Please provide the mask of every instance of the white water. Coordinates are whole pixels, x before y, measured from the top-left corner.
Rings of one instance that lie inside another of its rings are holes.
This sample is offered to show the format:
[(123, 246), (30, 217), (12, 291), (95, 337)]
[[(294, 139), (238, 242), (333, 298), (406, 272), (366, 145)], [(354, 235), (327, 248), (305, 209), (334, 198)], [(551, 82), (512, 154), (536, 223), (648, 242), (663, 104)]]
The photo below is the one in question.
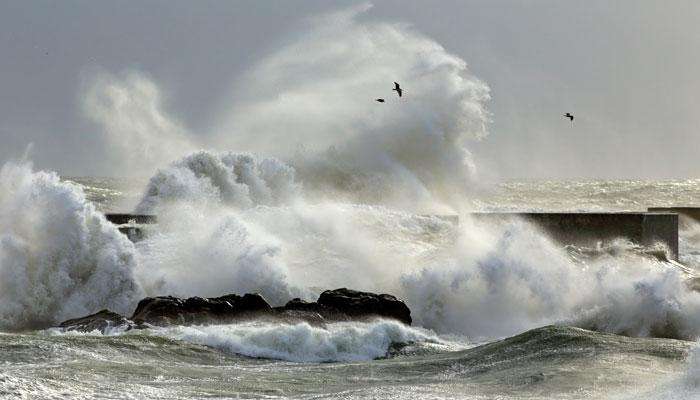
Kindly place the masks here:
[[(120, 152), (125, 170), (158, 166), (136, 210), (159, 213), (158, 231), (135, 247), (100, 217), (78, 188), (61, 182), (51, 173), (33, 172), (25, 165), (7, 164), (2, 172), (0, 272), (2, 324), (9, 329), (44, 326), (106, 307), (129, 314), (139, 296), (164, 294), (209, 296), (258, 291), (276, 305), (298, 296), (312, 300), (322, 288), (347, 287), (395, 294), (408, 302), (417, 325), (443, 332), (479, 337), (505, 336), (552, 322), (565, 322), (639, 336), (665, 334), (670, 326), (679, 337), (700, 336), (700, 294), (685, 289), (683, 274), (666, 264), (624, 251), (579, 262), (532, 227), (517, 222), (495, 227), (474, 225), (463, 215), (458, 229), (442, 219), (419, 216), (427, 212), (458, 212), (469, 195), (475, 172), (466, 146), (469, 139), (486, 135), (488, 87), (468, 72), (465, 62), (405, 25), (364, 21), (360, 8), (314, 19), (303, 34), (263, 60), (241, 79), (240, 92), (222, 117), (221, 132), (213, 132), (200, 141), (161, 109), (158, 86), (141, 75), (103, 76), (86, 93), (86, 111), (101, 125), (110, 144), (126, 132), (137, 135), (119, 143), (147, 143), (148, 154)], [(202, 151), (189, 155), (181, 153), (199, 145), (212, 144), (256, 153)], [(405, 98), (389, 97), (392, 80), (405, 82)], [(380, 95), (392, 99), (383, 105), (372, 100)], [(319, 46), (331, 40), (333, 47)]]
[(346, 322), (331, 324), (326, 327), (315, 327), (306, 323), (290, 324), (256, 322), (231, 325), (175, 327), (155, 331), (154, 334), (220, 349), (229, 353), (254, 357), (303, 362), (367, 361), (388, 355), (387, 351), (392, 343), (437, 342), (437, 338), (432, 334), (423, 330), (409, 327), (394, 321), (379, 321), (370, 323)]
[(0, 170), (0, 329), (15, 329), (33, 327), (45, 327), (56, 322), (107, 307), (119, 312), (128, 312), (143, 293), (132, 275), (136, 264), (134, 246), (86, 200), (79, 187), (61, 182), (55, 173), (32, 172), (30, 165), (8, 162)]

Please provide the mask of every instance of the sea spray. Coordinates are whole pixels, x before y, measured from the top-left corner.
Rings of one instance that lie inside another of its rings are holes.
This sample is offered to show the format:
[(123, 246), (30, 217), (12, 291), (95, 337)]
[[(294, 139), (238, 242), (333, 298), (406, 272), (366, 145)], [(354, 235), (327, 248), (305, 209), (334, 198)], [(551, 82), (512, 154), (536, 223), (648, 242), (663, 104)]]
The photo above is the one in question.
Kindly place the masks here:
[[(288, 200), (288, 205), (244, 205), (217, 195), (208, 202), (199, 202), (184, 191), (182, 196), (171, 196), (160, 201), (162, 231), (142, 245), (149, 250), (141, 255), (143, 270), (162, 274), (158, 281), (181, 294), (221, 295), (227, 287), (247, 291), (259, 291), (279, 304), (296, 295), (309, 298), (323, 288), (344, 287), (395, 294), (406, 300), (418, 325), (444, 333), (466, 334), (471, 337), (497, 337), (510, 335), (545, 324), (558, 322), (634, 336), (695, 337), (700, 333), (700, 294), (686, 289), (684, 273), (671, 265), (631, 251), (619, 240), (611, 244), (617, 251), (601, 251), (598, 256), (585, 259), (575, 257), (539, 230), (521, 221), (495, 226), (472, 223), (466, 214), (458, 226), (439, 218), (416, 215), (381, 206), (349, 204), (314, 199), (302, 190)], [(195, 179), (195, 185), (211, 184), (210, 174), (206, 173)], [(234, 166), (228, 166), (230, 181), (235, 180)], [(183, 163), (176, 163), (172, 168), (179, 169)]]
[(104, 142), (105, 160), (112, 171), (118, 171), (118, 175), (128, 177), (147, 177), (153, 174), (156, 168), (173, 161), (184, 154), (197, 148), (193, 139), (182, 124), (165, 111), (161, 92), (157, 85), (145, 74), (135, 70), (130, 70), (120, 74), (112, 74), (105, 71), (101, 71), (85, 81), (80, 95), (83, 114), (91, 122), (100, 128), (101, 134), (99, 138)]
[(136, 264), (134, 246), (88, 202), (78, 186), (60, 181), (55, 173), (33, 171), (28, 163), (7, 162), (0, 169), (0, 329), (19, 329), (48, 326), (67, 318), (94, 312), (107, 307), (120, 312), (128, 312), (142, 294), (140, 287), (133, 277), (133, 271)]
[[(302, 33), (289, 39), (284, 46), (269, 53), (237, 79), (230, 100), (223, 102), (218, 125), (213, 135), (214, 147), (248, 151), (285, 160), (296, 168), (299, 181), (304, 184), (306, 191), (333, 200), (344, 199), (349, 202), (381, 204), (412, 211), (445, 211), (450, 207), (458, 206), (475, 182), (475, 166), (467, 146), (469, 141), (487, 136), (490, 116), (486, 106), (490, 98), (490, 88), (471, 73), (466, 62), (430, 38), (423, 35), (405, 24), (375, 21), (366, 14), (372, 5), (363, 4), (314, 18), (304, 25)], [(401, 99), (390, 91), (394, 81), (399, 81), (406, 91)], [(387, 102), (381, 105), (373, 100), (379, 96), (387, 96)]]
[(187, 204), (178, 204), (167, 208), (159, 217), (158, 231), (146, 240), (138, 243), (138, 268), (135, 272), (146, 291), (154, 295), (199, 296), (212, 297), (230, 293), (261, 293), (272, 305), (281, 305), (295, 297), (311, 298), (304, 289), (290, 284), (284, 256), (285, 250), (275, 235), (246, 220), (238, 210), (225, 208), (211, 208), (204, 210)]
[(700, 336), (700, 293), (690, 290), (687, 285), (688, 276), (681, 270), (661, 261), (632, 252), (601, 253), (598, 257), (584, 260), (571, 257), (562, 246), (552, 241), (537, 229), (523, 222), (514, 222), (499, 226), (471, 225), (467, 219), (453, 257), (445, 263), (432, 263), (413, 273), (403, 274), (403, 294), (416, 316), (416, 323), (443, 332), (458, 332), (472, 337), (489, 336), (506, 336), (549, 323), (559, 323), (632, 336), (668, 337), (690, 339)]
[[(669, 334), (657, 326), (674, 325), (673, 335), (697, 337), (698, 294), (684, 287), (684, 275), (663, 262), (626, 251), (580, 262), (538, 230), (518, 221), (501, 227), (475, 226), (462, 212), (459, 227), (423, 213), (459, 211), (468, 198), (475, 171), (465, 141), (487, 134), (489, 87), (469, 73), (465, 62), (405, 25), (364, 21), (365, 6), (321, 17), (311, 23), (307, 31), (249, 69), (220, 127), (205, 140), (236, 152), (200, 152), (185, 156), (195, 138), (163, 110), (157, 86), (141, 75), (97, 80), (86, 99), (86, 109), (113, 139), (118, 137), (121, 128), (136, 135), (127, 145), (156, 148), (155, 159), (143, 154), (149, 168), (159, 166), (137, 210), (158, 213), (159, 224), (155, 232), (135, 249), (111, 227), (104, 228), (136, 261), (123, 261), (147, 295), (173, 294), (214, 296), (232, 292), (258, 291), (277, 305), (297, 296), (308, 298), (323, 289), (342, 286), (397, 295), (407, 300), (418, 323), (441, 332), (454, 332), (476, 337), (504, 336), (556, 321), (633, 335)], [(3, 273), (9, 260), (32, 266), (22, 235), (12, 234), (4, 246)], [(396, 79), (402, 83), (406, 95), (379, 106), (366, 95)], [(116, 302), (124, 296), (116, 292), (113, 299), (88, 292), (81, 296), (93, 303)], [(87, 233), (84, 248), (108, 251), (114, 242), (98, 243)], [(140, 163), (127, 152), (121, 151), (124, 171)], [(75, 244), (56, 242), (53, 250), (64, 253)], [(40, 297), (54, 304), (66, 297), (60, 293)], [(56, 318), (49, 309), (42, 311), (44, 324)], [(93, 284), (111, 288), (113, 277), (108, 277)], [(60, 200), (49, 199), (45, 208), (50, 211)], [(72, 261), (63, 269), (86, 268)], [(330, 40), (336, 45), (329, 49), (318, 44)], [(121, 268), (109, 268), (110, 273), (121, 273)]]
[(266, 358), (299, 362), (366, 361), (387, 356), (392, 344), (405, 344), (413, 342), (438, 342), (437, 337), (430, 332), (422, 329), (408, 327), (398, 322), (389, 320), (380, 320), (371, 322), (343, 322), (330, 324), (325, 327), (312, 326), (307, 323), (287, 324), (259, 322), (242, 323), (229, 325), (177, 327), (157, 329), (152, 334), (217, 348), (229, 353), (261, 358)]
[(136, 208), (136, 213), (153, 213), (160, 203), (181, 201), (200, 202), (214, 201), (233, 208), (242, 209), (258, 205), (276, 205), (289, 203), (300, 189), (295, 179), (295, 172), (293, 168), (274, 158), (259, 158), (254, 155), (229, 152), (220, 154), (203, 151), (189, 155), (166, 168), (159, 170), (150, 180), (143, 198)]

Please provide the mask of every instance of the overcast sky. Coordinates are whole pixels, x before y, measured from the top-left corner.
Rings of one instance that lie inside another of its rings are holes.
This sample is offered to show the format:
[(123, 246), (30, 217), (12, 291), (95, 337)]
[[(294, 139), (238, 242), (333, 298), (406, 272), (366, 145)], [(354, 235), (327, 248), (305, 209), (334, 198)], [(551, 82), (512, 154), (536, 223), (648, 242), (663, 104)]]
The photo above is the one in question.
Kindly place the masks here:
[[(492, 91), (490, 136), (470, 146), (481, 169), (501, 178), (697, 178), (699, 174), (700, 92), (700, 1), (521, 0), (425, 1), (374, 1), (374, 8), (361, 18), (406, 22), (467, 62), (473, 74), (488, 83)], [(7, 1), (0, 2), (0, 162), (20, 156), (31, 141), (35, 165), (70, 175), (119, 175), (118, 171), (107, 171), (100, 161), (106, 154), (94, 125), (85, 119), (80, 106), (81, 84), (98, 69), (116, 73), (135, 69), (151, 78), (165, 92), (166, 109), (192, 132), (206, 131), (229, 92), (232, 81), (298, 31), (301, 22), (313, 15), (357, 4), (350, 1), (154, 1), (135, 2), (91, 1)], [(567, 111), (576, 114), (573, 126), (561, 116)]]

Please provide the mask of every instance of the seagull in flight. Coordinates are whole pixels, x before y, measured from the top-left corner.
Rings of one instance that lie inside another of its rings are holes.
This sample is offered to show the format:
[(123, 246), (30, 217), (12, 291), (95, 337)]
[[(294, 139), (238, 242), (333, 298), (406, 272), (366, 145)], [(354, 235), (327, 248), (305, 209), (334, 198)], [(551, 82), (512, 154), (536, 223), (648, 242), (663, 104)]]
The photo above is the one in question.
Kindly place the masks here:
[(574, 118), (574, 116), (570, 113), (568, 111), (565, 115), (564, 113), (564, 117), (570, 119), (571, 122), (573, 122)]
[(392, 90), (397, 92), (399, 97), (402, 97), (402, 90), (399, 84), (400, 83), (394, 82), (395, 86)]
[(378, 98), (374, 100), (381, 103), (383, 103), (386, 101), (382, 98)]

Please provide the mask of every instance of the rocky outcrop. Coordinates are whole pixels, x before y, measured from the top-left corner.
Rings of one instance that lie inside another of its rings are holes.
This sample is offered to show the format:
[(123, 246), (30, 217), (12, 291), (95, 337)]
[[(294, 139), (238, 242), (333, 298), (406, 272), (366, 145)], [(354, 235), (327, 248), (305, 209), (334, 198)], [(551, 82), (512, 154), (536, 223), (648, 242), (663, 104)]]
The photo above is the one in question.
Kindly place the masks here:
[(270, 313), (272, 309), (268, 303), (258, 294), (246, 294), (242, 296), (230, 294), (221, 297), (213, 298), (194, 297), (183, 299), (170, 296), (152, 297), (146, 298), (140, 301), (131, 319), (138, 324), (147, 324), (160, 326), (201, 324), (215, 322), (223, 322), (237, 318), (250, 317), (260, 314)]
[(356, 318), (377, 317), (392, 318), (404, 323), (410, 325), (412, 321), (410, 314), (410, 310), (404, 302), (389, 294), (377, 294), (357, 291), (345, 288), (323, 291), (317, 302), (320, 305), (344, 314), (351, 319)]
[(130, 320), (106, 309), (92, 315), (63, 322), (59, 327), (68, 330), (92, 331), (97, 330), (104, 332), (115, 327), (126, 329), (158, 326), (227, 323), (240, 320), (261, 319), (269, 319), (287, 322), (297, 322), (302, 321), (314, 324), (352, 320), (365, 320), (379, 317), (395, 319), (406, 324), (411, 324), (410, 311), (404, 302), (391, 295), (368, 293), (342, 288), (323, 292), (317, 302), (307, 302), (298, 298), (290, 301), (284, 306), (272, 308), (260, 294), (246, 294), (242, 296), (231, 294), (214, 298), (193, 297), (185, 299), (169, 296), (162, 296), (145, 298), (139, 302)]
[(133, 328), (134, 324), (123, 316), (105, 309), (96, 313), (80, 318), (70, 319), (61, 323), (58, 327), (68, 331), (75, 331), (86, 332), (99, 331), (103, 333), (113, 329), (128, 330)]
[(296, 311), (306, 313), (315, 313), (319, 315), (326, 321), (336, 321), (366, 319), (379, 317), (395, 319), (406, 324), (410, 325), (412, 321), (409, 309), (404, 302), (391, 295), (357, 291), (345, 288), (324, 291), (316, 302), (307, 302), (298, 298), (290, 301), (283, 307), (276, 309), (280, 312)]

